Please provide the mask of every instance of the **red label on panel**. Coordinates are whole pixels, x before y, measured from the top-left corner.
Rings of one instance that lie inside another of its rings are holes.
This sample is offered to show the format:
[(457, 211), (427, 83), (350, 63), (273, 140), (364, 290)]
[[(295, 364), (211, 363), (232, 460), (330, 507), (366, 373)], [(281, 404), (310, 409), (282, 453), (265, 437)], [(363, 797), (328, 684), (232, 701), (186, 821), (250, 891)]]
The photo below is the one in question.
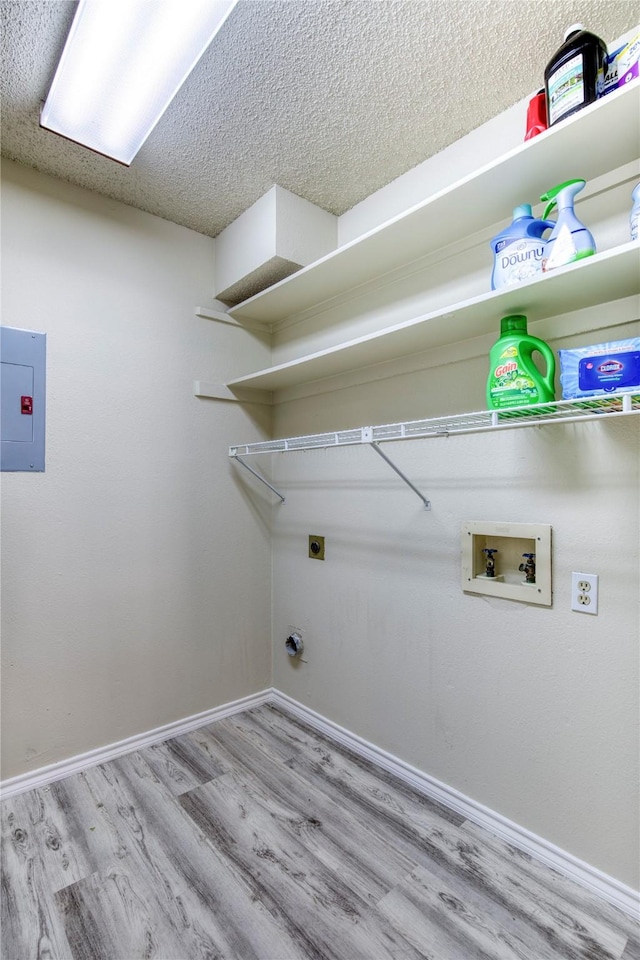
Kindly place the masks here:
[(21, 396), (21, 413), (24, 415), (32, 415), (33, 411), (33, 400), (31, 396)]

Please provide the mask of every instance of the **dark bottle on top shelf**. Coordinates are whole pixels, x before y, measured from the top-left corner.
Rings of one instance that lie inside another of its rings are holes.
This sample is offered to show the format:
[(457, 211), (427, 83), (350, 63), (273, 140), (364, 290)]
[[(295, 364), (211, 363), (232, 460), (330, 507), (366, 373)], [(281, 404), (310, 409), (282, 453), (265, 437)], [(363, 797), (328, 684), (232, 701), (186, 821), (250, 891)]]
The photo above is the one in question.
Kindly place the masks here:
[(594, 34), (584, 29), (583, 24), (574, 24), (566, 30), (564, 42), (547, 65), (544, 76), (547, 105), (547, 115), (549, 127), (573, 114), (596, 100), (602, 94), (607, 62), (607, 47), (603, 40)]

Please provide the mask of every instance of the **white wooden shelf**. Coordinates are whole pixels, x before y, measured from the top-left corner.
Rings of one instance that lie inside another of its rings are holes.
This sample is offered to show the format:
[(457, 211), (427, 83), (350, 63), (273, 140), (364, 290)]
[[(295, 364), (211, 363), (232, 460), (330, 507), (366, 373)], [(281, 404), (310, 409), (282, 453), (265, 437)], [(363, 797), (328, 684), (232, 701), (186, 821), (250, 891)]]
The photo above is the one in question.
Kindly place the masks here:
[(500, 317), (514, 313), (524, 313), (530, 322), (599, 304), (640, 294), (640, 243), (635, 241), (601, 253), (520, 285), (489, 292), (320, 351), (229, 381), (228, 388), (275, 390), (329, 377), (351, 370), (410, 355), (436, 347), (498, 331)]
[(230, 446), (229, 457), (291, 452), (416, 439), (425, 439), (455, 435), (544, 425), (552, 423), (594, 420), (608, 420), (614, 417), (640, 414), (640, 392), (631, 391), (617, 394), (604, 394), (586, 398), (554, 401), (538, 405), (510, 408), (498, 411), (490, 410), (391, 424), (363, 427), (333, 432)]
[(402, 214), (231, 309), (228, 316), (268, 323), (278, 321), (314, 306), (473, 233), (496, 221), (498, 209), (507, 211), (526, 200), (532, 202), (555, 184), (579, 176), (589, 181), (609, 170), (638, 159), (640, 138), (640, 81), (634, 80), (625, 87), (600, 100), (559, 124), (423, 201)]

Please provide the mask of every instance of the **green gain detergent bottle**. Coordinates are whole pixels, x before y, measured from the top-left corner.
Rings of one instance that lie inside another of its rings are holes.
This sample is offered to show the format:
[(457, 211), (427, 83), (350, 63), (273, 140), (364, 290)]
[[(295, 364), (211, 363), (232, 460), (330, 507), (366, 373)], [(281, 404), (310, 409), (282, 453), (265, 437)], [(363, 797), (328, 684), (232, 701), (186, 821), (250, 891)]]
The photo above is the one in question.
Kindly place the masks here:
[[(543, 341), (527, 334), (527, 317), (520, 315), (501, 318), (501, 335), (490, 351), (490, 371), (487, 383), (487, 403), (489, 409), (497, 409), (543, 403), (554, 400), (555, 357), (550, 347)], [(532, 354), (536, 351), (542, 355), (546, 366), (546, 374), (542, 374), (532, 359)]]

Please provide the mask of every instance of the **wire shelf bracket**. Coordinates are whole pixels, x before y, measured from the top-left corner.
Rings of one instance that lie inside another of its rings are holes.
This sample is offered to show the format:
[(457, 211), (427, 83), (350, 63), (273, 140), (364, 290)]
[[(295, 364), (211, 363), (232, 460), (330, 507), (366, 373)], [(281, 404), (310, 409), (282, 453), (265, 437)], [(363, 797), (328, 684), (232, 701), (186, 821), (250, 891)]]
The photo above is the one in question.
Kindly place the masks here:
[(231, 457), (239, 463), (262, 483), (270, 489), (275, 494), (280, 498), (282, 505), (286, 502), (285, 497), (262, 475), (248, 464), (238, 455), (235, 454)]
[(419, 498), (423, 503), (426, 510), (431, 510), (431, 503), (397, 466), (390, 458), (387, 454), (382, 451), (379, 442), (371, 440), (370, 443), (371, 448), (388, 464), (403, 481)]

